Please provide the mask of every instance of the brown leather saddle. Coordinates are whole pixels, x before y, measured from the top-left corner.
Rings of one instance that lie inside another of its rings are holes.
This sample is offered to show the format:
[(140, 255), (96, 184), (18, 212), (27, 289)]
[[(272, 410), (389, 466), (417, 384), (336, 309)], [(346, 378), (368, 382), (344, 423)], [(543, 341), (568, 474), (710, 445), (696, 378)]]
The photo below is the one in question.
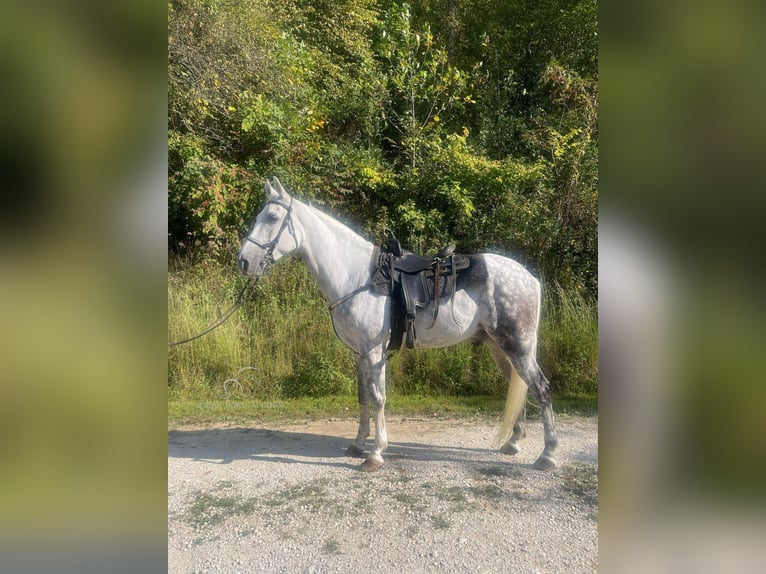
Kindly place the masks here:
[(434, 301), (434, 313), (430, 329), (434, 326), (439, 312), (439, 303), (441, 298), (452, 296), (456, 290), (458, 275), (470, 267), (470, 259), (465, 255), (454, 253), (455, 245), (451, 244), (444, 247), (433, 256), (421, 256), (402, 248), (398, 239), (390, 232), (387, 248), (382, 254), (380, 270), (389, 282), (389, 291), (392, 296), (392, 332), (388, 350), (398, 350), (401, 346), (403, 336), (406, 332), (406, 348), (415, 347), (415, 318), (419, 308), (424, 308)]

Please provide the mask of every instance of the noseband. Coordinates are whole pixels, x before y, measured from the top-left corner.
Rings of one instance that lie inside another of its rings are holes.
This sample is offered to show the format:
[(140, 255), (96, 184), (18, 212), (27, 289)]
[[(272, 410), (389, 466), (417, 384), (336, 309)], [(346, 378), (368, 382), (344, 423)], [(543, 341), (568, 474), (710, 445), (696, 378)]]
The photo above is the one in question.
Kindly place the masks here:
[(261, 267), (264, 271), (270, 264), (274, 262), (273, 256), (273, 252), (280, 239), (283, 232), (289, 225), (289, 230), (293, 237), (297, 240), (291, 220), (292, 208), (292, 196), (289, 205), (277, 199), (267, 200), (266, 205), (270, 204), (274, 204), (282, 207), (286, 210), (286, 214), (274, 239), (264, 243), (250, 237), (250, 233), (245, 237), (244, 241), (250, 242), (266, 251)]

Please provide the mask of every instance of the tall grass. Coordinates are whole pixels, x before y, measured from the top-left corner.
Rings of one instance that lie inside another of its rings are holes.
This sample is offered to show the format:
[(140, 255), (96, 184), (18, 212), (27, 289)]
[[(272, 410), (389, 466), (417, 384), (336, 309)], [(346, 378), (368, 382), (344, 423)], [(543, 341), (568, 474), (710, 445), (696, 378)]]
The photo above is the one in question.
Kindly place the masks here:
[[(328, 392), (350, 392), (353, 373), (352, 355), (335, 337), (326, 306), (305, 267), (290, 260), (277, 266), (260, 282), (253, 297), (223, 325), (200, 339), (171, 349), (169, 357), (169, 398), (214, 399), (234, 395), (265, 399), (272, 399), (295, 394), (296, 378), (306, 384), (306, 395), (322, 393), (311, 388), (312, 378), (306, 374), (317, 371), (316, 383)], [(192, 267), (182, 266), (170, 273), (168, 292), (169, 340), (178, 340), (200, 331), (217, 316), (219, 306), (222, 313), (231, 302), (243, 279), (234, 271), (209, 261)], [(327, 375), (320, 367), (330, 365), (346, 377), (331, 377), (336, 385), (328, 384)], [(224, 384), (226, 380), (237, 377), (238, 383)]]
[[(169, 399), (214, 400), (224, 398), (245, 398), (272, 400), (303, 396), (355, 395), (356, 379), (353, 354), (335, 336), (326, 304), (304, 265), (295, 259), (277, 264), (259, 284), (254, 296), (222, 326), (200, 339), (169, 349)], [(577, 394), (597, 393), (597, 326), (595, 305), (557, 287), (546, 297), (541, 330), (540, 360), (556, 391)], [(465, 343), (450, 348), (398, 352), (390, 360), (388, 366), (388, 385), (391, 393), (427, 396), (505, 396), (506, 386), (487, 349)], [(168, 340), (176, 340), (198, 333), (230, 305), (243, 280), (233, 268), (204, 259), (193, 264), (182, 261), (172, 261), (168, 284)]]
[(564, 290), (559, 285), (555, 285), (546, 292), (543, 308), (540, 336), (539, 360), (551, 383), (553, 390), (560, 393), (579, 394), (596, 394), (598, 390), (598, 319), (596, 302), (588, 300), (576, 293)]

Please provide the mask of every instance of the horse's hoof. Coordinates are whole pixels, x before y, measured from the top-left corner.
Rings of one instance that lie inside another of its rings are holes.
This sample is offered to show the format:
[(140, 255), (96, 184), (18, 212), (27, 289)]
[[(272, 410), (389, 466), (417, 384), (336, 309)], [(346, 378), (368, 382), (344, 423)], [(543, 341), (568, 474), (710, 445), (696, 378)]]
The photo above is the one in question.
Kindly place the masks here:
[(499, 450), (502, 453), (506, 455), (513, 455), (517, 454), (520, 450), (517, 444), (509, 442), (507, 442), (501, 446)]
[(380, 469), (383, 465), (383, 460), (376, 458), (370, 457), (365, 460), (365, 462), (361, 464), (360, 470), (364, 472), (374, 472)]
[(554, 457), (550, 455), (541, 454), (538, 458), (534, 464), (534, 469), (549, 471), (555, 469), (558, 465)]
[(349, 447), (345, 450), (345, 454), (352, 457), (361, 457), (364, 455), (364, 451), (356, 446), (355, 444), (352, 444), (348, 446)]

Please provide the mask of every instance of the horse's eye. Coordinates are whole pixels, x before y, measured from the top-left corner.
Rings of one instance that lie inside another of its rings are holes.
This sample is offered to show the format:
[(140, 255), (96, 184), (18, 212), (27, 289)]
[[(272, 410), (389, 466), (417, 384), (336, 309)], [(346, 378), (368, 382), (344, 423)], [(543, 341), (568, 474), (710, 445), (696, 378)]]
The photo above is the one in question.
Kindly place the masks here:
[(272, 214), (268, 216), (268, 219), (269, 223), (275, 223), (278, 221), (278, 217), (274, 214)]

